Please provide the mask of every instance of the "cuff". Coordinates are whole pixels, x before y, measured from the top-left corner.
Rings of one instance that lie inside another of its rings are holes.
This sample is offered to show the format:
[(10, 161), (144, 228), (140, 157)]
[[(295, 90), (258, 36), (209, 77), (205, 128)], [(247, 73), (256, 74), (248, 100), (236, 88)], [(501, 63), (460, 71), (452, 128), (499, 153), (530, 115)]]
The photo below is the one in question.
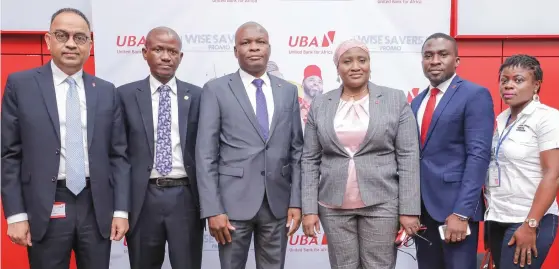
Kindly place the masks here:
[(128, 212), (122, 211), (115, 211), (113, 215), (113, 217), (118, 218), (128, 219)]
[(19, 222), (26, 221), (28, 220), (28, 215), (25, 213), (20, 213), (11, 216), (7, 218), (7, 224), (11, 224)]

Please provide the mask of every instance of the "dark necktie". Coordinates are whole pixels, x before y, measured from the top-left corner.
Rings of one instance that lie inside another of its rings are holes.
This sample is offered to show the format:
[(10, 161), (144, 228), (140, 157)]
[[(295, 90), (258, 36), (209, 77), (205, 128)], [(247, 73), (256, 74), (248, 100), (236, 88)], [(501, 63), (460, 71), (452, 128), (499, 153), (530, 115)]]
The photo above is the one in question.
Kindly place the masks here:
[(260, 126), (260, 128), (265, 141), (268, 139), (269, 131), (269, 122), (268, 117), (267, 104), (265, 96), (262, 89), (264, 82), (262, 79), (257, 78), (251, 82), (257, 87), (256, 94), (256, 116)]

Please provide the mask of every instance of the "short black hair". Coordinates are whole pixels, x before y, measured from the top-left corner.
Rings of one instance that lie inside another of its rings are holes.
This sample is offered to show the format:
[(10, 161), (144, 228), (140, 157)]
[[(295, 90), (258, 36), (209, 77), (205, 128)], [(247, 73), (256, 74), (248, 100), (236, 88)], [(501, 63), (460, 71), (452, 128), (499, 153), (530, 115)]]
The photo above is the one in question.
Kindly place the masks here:
[(57, 16), (63, 13), (73, 13), (83, 18), (85, 21), (90, 31), (91, 31), (91, 28), (89, 20), (87, 18), (84, 13), (77, 9), (73, 8), (62, 8), (54, 13), (51, 18), (51, 22), (50, 23), (52, 24)]
[(499, 72), (499, 76), (505, 68), (511, 68), (518, 67), (530, 70), (532, 71), (534, 76), (535, 80), (539, 81), (543, 81), (543, 71), (541, 68), (540, 62), (534, 57), (529, 55), (523, 54), (516, 54), (509, 57), (504, 61), (500, 67)]
[(426, 38), (426, 39), (422, 46), (422, 52), (423, 50), (425, 45), (429, 40), (433, 39), (437, 39), (441, 38), (450, 41), (453, 45), (454, 51), (456, 56), (458, 56), (458, 48), (457, 43), (455, 39), (449, 35), (442, 33), (438, 32), (440, 33), (435, 33)]

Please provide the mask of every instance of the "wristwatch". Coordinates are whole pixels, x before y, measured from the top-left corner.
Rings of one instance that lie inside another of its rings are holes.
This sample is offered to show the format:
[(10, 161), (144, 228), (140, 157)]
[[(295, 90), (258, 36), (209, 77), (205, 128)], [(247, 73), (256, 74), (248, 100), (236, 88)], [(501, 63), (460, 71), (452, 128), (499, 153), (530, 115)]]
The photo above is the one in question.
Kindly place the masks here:
[(460, 221), (467, 221), (470, 219), (462, 215), (455, 213), (453, 213), (454, 215), (458, 217)]
[(530, 218), (532, 219), (526, 219), (525, 221), (528, 225), (529, 227), (533, 228), (537, 228), (538, 226), (538, 221), (536, 219)]

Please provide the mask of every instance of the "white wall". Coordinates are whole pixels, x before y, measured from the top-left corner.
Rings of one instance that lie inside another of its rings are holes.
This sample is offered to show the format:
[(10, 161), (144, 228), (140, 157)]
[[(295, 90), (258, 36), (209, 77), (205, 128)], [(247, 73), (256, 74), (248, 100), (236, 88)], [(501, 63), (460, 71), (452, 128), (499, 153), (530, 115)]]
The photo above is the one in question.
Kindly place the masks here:
[(92, 24), (91, 1), (93, 0), (1, 0), (0, 9), (0, 29), (3, 31), (48, 31), (52, 14), (62, 8), (70, 7), (78, 9), (83, 12)]

